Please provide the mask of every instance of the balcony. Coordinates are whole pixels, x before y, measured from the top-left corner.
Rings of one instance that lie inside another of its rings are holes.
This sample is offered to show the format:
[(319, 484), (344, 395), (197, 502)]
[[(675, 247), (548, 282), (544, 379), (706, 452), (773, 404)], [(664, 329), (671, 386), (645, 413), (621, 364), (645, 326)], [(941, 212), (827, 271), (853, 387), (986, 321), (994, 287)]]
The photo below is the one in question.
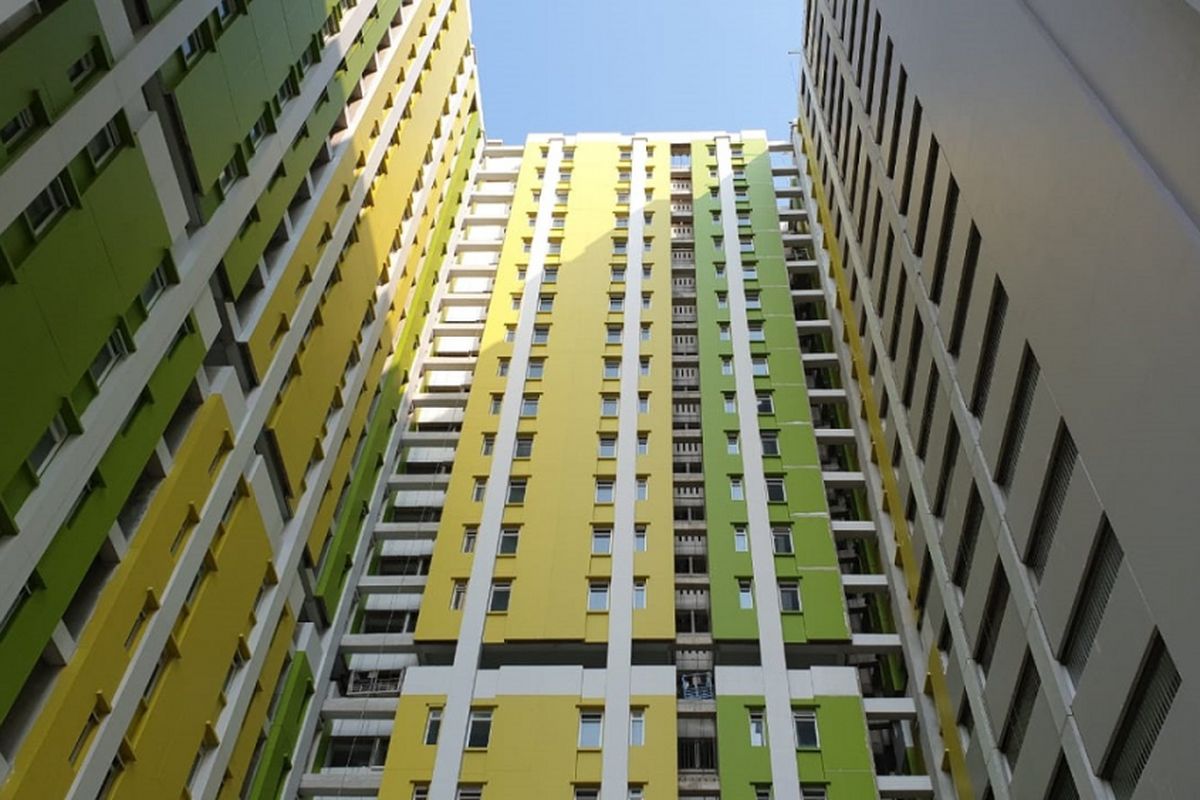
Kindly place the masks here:
[(394, 696), (399, 695), (403, 684), (404, 670), (382, 670), (354, 671), (350, 672), (346, 682), (345, 695), (349, 697)]
[(697, 672), (682, 672), (678, 673), (679, 684), (677, 688), (677, 698), (686, 701), (699, 701), (715, 699), (714, 673), (710, 671), (699, 671)]

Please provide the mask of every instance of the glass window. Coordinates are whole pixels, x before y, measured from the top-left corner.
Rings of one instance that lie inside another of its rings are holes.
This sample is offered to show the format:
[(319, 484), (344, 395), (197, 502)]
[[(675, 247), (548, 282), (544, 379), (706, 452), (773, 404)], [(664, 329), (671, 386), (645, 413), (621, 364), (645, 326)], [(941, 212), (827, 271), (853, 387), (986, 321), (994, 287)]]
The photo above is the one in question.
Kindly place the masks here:
[(579, 737), (578, 744), (581, 749), (597, 749), (601, 747), (602, 739), (603, 716), (601, 712), (583, 711), (580, 715)]
[(619, 344), (622, 340), (622, 327), (615, 325), (606, 326), (606, 344)]
[(525, 500), (527, 485), (527, 478), (511, 478), (509, 484), (507, 498), (507, 503), (515, 505), (523, 504)]
[(553, 311), (554, 295), (539, 295), (537, 309), (541, 313), (547, 313)]
[(769, 415), (774, 414), (773, 396), (769, 393), (761, 393), (756, 396), (758, 414)]
[(744, 491), (742, 479), (739, 477), (730, 478), (730, 483), (731, 499), (737, 501), (744, 500)]
[(594, 581), (589, 583), (588, 596), (588, 611), (600, 612), (608, 610), (608, 602), (609, 586), (608, 582)]
[(598, 480), (596, 481), (595, 502), (605, 504), (614, 502), (614, 482), (610, 479)]
[(534, 417), (538, 414), (539, 396), (535, 395), (525, 395), (522, 400), (521, 413), (521, 417)]
[(611, 553), (611, 530), (604, 528), (595, 528), (592, 532), (592, 553), (599, 555), (607, 555)]
[(471, 710), (468, 726), (467, 743), (467, 748), (486, 748), (489, 742), (492, 723), (492, 710)]
[(761, 431), (761, 438), (763, 456), (774, 457), (780, 456), (780, 452), (778, 435), (778, 431)]
[(500, 613), (504, 613), (508, 611), (511, 595), (511, 590), (512, 586), (511, 582), (505, 581), (493, 583), (489, 598), (489, 612)]
[(498, 551), (500, 555), (512, 555), (516, 554), (518, 548), (519, 534), (519, 528), (503, 528), (500, 535)]
[(514, 458), (521, 459), (527, 459), (531, 457), (532, 453), (534, 437), (531, 435), (520, 435), (516, 438), (514, 450)]
[(606, 417), (610, 417), (617, 416), (618, 410), (618, 397), (611, 395), (604, 395), (601, 399), (601, 416)]
[(815, 711), (804, 710), (806, 711), (795, 711), (793, 715), (796, 734), (797, 748), (814, 749), (819, 747), (819, 738)]
[(624, 308), (624, 297), (617, 295), (610, 295), (609, 300), (609, 312), (621, 312)]
[(754, 357), (752, 360), (752, 373), (754, 376), (761, 377), (769, 375), (768, 361), (766, 357)]
[(738, 433), (727, 433), (727, 454), (732, 455), (736, 455), (740, 453)]
[(738, 585), (739, 607), (742, 609), (749, 609), (753, 608), (753, 601), (752, 580), (739, 580)]
[(765, 745), (766, 734), (765, 717), (763, 712), (759, 711), (751, 711), (749, 716), (750, 728), (750, 744), (757, 747)]
[(466, 597), (467, 585), (466, 581), (457, 580), (453, 582), (451, 600), (451, 610), (461, 610), (464, 605)]
[(644, 477), (638, 477), (636, 483), (636, 500), (643, 501), (648, 499), (648, 478)]
[(784, 526), (776, 526), (772, 528), (773, 545), (774, 553), (778, 555), (788, 555), (794, 553), (794, 547), (791, 528)]
[(779, 594), (781, 610), (784, 612), (797, 612), (801, 611), (801, 602), (798, 582), (779, 582)]
[(783, 477), (767, 477), (766, 482), (767, 498), (769, 502), (786, 502), (786, 492)]
[(436, 745), (442, 719), (442, 707), (437, 707), (428, 709), (427, 720), (424, 737), (424, 744), (429, 745)]
[(729, 341), (731, 338), (731, 333), (729, 324), (725, 323), (719, 323), (719, 341)]
[(635, 527), (634, 538), (635, 552), (645, 552), (647, 548), (647, 528), (643, 525), (639, 525)]
[(474, 552), (478, 534), (477, 528), (473, 527), (469, 527), (464, 530), (462, 552), (466, 553), (470, 553)]
[(743, 526), (734, 526), (734, 548), (736, 552), (748, 552), (748, 536), (747, 529)]
[(724, 394), (724, 407), (725, 413), (736, 413), (736, 399), (734, 394)]
[(647, 586), (645, 580), (637, 580), (634, 582), (633, 595), (633, 609), (645, 609), (647, 602)]
[(609, 380), (618, 379), (620, 374), (620, 360), (616, 359), (605, 359), (603, 363), (603, 370), (602, 375), (604, 379)]
[(721, 357), (721, 374), (724, 376), (731, 376), (734, 374), (733, 367), (733, 362), (731, 357)]
[(547, 344), (549, 335), (549, 326), (539, 325), (533, 328), (532, 344)]
[(650, 405), (650, 399), (649, 394), (645, 393), (640, 394), (638, 399), (639, 405), (639, 414), (645, 414), (649, 413)]
[(643, 433), (638, 435), (637, 446), (637, 455), (648, 455), (648, 448), (649, 434)]
[(598, 456), (601, 458), (616, 458), (616, 436), (602, 435), (599, 439), (599, 445)]
[(475, 502), (482, 502), (486, 488), (486, 478), (476, 478), (473, 485), (472, 492), (472, 500)]
[(545, 364), (545, 359), (531, 359), (527, 366), (527, 378), (533, 380), (538, 380), (544, 378)]
[(645, 709), (631, 709), (630, 722), (630, 746), (644, 746), (645, 742)]

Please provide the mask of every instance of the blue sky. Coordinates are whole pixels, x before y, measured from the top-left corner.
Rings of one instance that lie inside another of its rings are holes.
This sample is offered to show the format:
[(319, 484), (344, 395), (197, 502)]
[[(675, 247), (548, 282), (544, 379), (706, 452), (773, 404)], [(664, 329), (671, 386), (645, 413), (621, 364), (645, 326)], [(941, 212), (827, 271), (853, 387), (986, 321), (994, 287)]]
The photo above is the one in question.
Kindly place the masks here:
[(802, 0), (471, 0), (474, 34), (478, 57), (486, 135), (519, 144), (528, 132), (620, 132), (705, 129), (766, 129), (772, 137), (784, 138), (796, 108), (795, 85), (796, 57), (786, 53), (802, 46)]

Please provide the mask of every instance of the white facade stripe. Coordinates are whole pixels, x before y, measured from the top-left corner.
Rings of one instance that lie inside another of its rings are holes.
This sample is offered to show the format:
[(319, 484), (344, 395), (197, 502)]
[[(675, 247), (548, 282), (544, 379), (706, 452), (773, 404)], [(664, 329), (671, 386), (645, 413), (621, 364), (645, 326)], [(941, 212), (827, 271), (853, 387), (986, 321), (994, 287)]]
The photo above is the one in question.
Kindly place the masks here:
[(764, 683), (769, 752), (775, 800), (801, 800), (779, 601), (758, 419), (757, 404), (752, 366), (732, 172), (730, 140), (728, 136), (718, 136), (716, 141), (722, 228), (726, 266), (731, 335), (745, 497), (753, 574), (753, 594)]
[(632, 639), (634, 535), (636, 519), (636, 483), (643, 245), (647, 148), (645, 139), (633, 139), (632, 158), (621, 362), (614, 514), (605, 700), (601, 800), (626, 800), (629, 768), (630, 687)]
[[(429, 795), (432, 800), (454, 800), (480, 653), (490, 591), (510, 475), (534, 326), (547, 251), (563, 149), (563, 139), (550, 140), (523, 294), (521, 300), (508, 381), (502, 399), (492, 465), (486, 485), (475, 553), (467, 587), (463, 614), (452, 668), (451, 689), (447, 698)], [(513, 590), (521, 591), (517, 581)]]

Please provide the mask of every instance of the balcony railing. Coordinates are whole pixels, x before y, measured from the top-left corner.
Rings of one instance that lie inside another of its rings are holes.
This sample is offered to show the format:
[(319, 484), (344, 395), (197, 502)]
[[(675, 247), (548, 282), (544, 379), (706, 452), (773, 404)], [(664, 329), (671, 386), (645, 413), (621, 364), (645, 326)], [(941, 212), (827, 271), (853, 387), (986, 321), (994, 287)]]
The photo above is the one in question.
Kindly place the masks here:
[(711, 771), (716, 769), (716, 746), (715, 739), (699, 738), (679, 738), (678, 743), (678, 766), (679, 770), (704, 771)]
[(700, 672), (680, 673), (677, 697), (684, 700), (713, 700), (715, 696), (713, 677), (713, 672)]

